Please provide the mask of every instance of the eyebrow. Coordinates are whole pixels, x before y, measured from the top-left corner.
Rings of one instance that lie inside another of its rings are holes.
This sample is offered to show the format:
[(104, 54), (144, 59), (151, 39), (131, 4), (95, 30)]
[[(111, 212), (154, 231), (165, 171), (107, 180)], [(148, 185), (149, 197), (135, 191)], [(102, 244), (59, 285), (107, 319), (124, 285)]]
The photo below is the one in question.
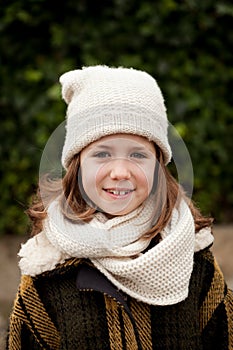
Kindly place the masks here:
[[(144, 152), (148, 149), (144, 146), (130, 146), (129, 148), (135, 151), (144, 151)], [(111, 150), (113, 147), (114, 149), (114, 146), (102, 145), (97, 145), (99, 146), (94, 146), (98, 149)]]
[(94, 147), (100, 149), (104, 149), (108, 150), (112, 149), (113, 146), (103, 145), (99, 145)]

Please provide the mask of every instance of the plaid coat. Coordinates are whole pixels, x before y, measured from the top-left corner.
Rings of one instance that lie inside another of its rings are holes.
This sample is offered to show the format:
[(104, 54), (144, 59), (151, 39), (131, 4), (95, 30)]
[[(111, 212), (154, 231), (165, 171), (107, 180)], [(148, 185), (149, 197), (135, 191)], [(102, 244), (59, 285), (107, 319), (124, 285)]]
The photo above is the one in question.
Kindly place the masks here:
[(40, 350), (44, 349), (49, 350), (67, 349), (94, 350), (148, 350), (152, 349), (159, 350), (228, 350), (233, 349), (233, 292), (227, 288), (222, 274), (210, 250), (208, 248), (194, 254), (194, 266), (190, 282), (189, 293), (187, 299), (175, 305), (161, 306), (154, 306), (142, 303), (118, 291), (99, 271), (94, 268), (88, 260), (73, 258), (57, 266), (54, 270), (43, 273), (35, 277), (26, 276), (22, 277), (10, 320), (7, 350), (27, 350), (31, 349)]

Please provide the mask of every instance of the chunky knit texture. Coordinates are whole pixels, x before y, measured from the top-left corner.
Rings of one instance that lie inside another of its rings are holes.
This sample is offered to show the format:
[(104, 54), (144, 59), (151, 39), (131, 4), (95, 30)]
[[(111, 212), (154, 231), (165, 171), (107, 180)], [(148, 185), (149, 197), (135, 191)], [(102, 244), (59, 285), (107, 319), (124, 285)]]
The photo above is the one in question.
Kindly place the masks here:
[(110, 68), (106, 66), (94, 66), (68, 72), (64, 74), (59, 78), (62, 86), (62, 96), (68, 105), (67, 112), (67, 132), (62, 155), (62, 163), (66, 169), (72, 157), (90, 143), (104, 136), (119, 133), (124, 133), (140, 135), (145, 137), (154, 142), (160, 147), (163, 152), (166, 164), (171, 160), (171, 151), (167, 136), (167, 130), (168, 124), (165, 105), (161, 91), (156, 82), (150, 75), (145, 72), (133, 69), (121, 68)]
[[(88, 224), (82, 223), (72, 223), (63, 217), (58, 201), (54, 202), (48, 210), (48, 217), (44, 222), (44, 233), (53, 246), (52, 253), (55, 247), (60, 254), (67, 257), (89, 258), (98, 269), (118, 288), (138, 300), (149, 304), (158, 305), (176, 304), (187, 297), (189, 282), (193, 266), (193, 258), (195, 246), (195, 240), (194, 221), (189, 208), (185, 201), (180, 202), (179, 210), (174, 208), (171, 221), (161, 234), (162, 238), (161, 242), (142, 254), (150, 243), (150, 239), (146, 240), (141, 237), (151, 225), (153, 218), (153, 198), (148, 198), (147, 202), (140, 208), (125, 216), (117, 217), (100, 224), (96, 219)], [(18, 253), (21, 257), (20, 266), (25, 274), (28, 270), (27, 265), (39, 263), (33, 254), (28, 254), (28, 244)], [(48, 250), (42, 250), (41, 255), (50, 257)], [(37, 247), (29, 249), (34, 252), (40, 248), (40, 243)], [(37, 235), (33, 240), (38, 240)]]
[(45, 349), (56, 350), (72, 350), (76, 349), (89, 350), (172, 350), (211, 350), (215, 349), (228, 350), (233, 350), (233, 296), (231, 291), (227, 289), (223, 276), (210, 251), (206, 249), (195, 254), (194, 261), (194, 267), (190, 282), (188, 298), (180, 303), (168, 306), (152, 306), (137, 301), (131, 297), (125, 298), (131, 314), (130, 318), (124, 305), (109, 295), (94, 290), (77, 288), (76, 283), (77, 274), (84, 264), (90, 264), (89, 260), (77, 259), (71, 259), (53, 270), (35, 277), (23, 276), (12, 314), (8, 339), (7, 350), (26, 350), (30, 349), (39, 350)]

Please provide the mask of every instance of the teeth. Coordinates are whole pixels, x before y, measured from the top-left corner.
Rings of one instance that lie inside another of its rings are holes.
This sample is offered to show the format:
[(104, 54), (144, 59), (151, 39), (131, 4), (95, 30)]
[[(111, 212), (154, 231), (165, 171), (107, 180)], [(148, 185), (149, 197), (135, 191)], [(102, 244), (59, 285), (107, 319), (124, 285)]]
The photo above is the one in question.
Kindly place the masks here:
[(131, 192), (131, 190), (108, 190), (106, 191), (115, 195), (121, 195), (119, 196), (125, 195)]

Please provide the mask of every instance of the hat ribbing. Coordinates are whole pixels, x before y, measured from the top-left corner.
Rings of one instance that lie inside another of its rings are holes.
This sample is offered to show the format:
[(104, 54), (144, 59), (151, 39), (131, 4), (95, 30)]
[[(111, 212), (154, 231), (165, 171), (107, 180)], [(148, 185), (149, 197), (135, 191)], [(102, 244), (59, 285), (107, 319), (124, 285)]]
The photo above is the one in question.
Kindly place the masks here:
[(166, 164), (171, 160), (171, 150), (168, 142), (167, 133), (168, 124), (165, 105), (161, 91), (156, 82), (150, 75), (145, 72), (133, 69), (123, 68), (112, 68), (105, 66), (94, 66), (68, 72), (64, 74), (60, 77), (60, 82), (62, 86), (62, 96), (68, 106), (67, 111), (66, 137), (62, 154), (62, 165), (67, 168), (73, 156), (89, 144), (104, 136), (119, 133), (123, 133), (134, 134), (146, 137), (149, 141), (154, 141), (162, 150)]

